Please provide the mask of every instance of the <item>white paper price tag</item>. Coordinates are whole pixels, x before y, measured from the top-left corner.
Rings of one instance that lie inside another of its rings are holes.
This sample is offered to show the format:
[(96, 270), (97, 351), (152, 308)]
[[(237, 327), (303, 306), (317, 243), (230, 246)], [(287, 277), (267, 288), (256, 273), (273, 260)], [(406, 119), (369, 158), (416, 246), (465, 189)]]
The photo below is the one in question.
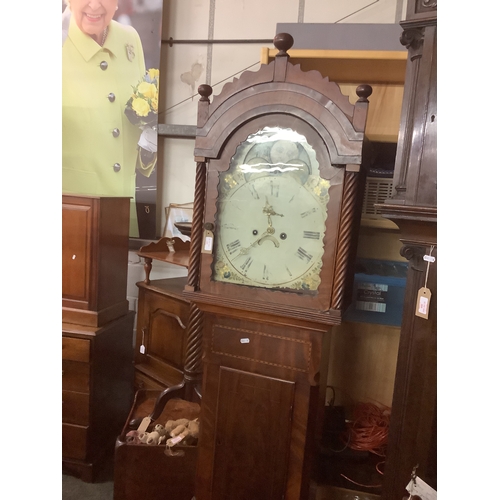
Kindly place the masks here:
[(177, 444), (183, 440), (184, 436), (177, 436), (169, 440), (171, 445), (172, 446)]
[(205, 251), (211, 252), (213, 244), (213, 238), (210, 236), (206, 236), (205, 238), (205, 242), (204, 247)]
[(428, 288), (423, 287), (419, 289), (417, 296), (417, 302), (416, 306), (415, 315), (423, 318), (428, 320), (429, 314), (430, 302), (432, 294)]
[(416, 495), (420, 496), (422, 500), (437, 500), (437, 492), (426, 483), (420, 478), (416, 475), (415, 480), (411, 479), (406, 488), (408, 492), (412, 495)]
[(212, 231), (206, 230), (204, 231), (203, 240), (202, 253), (211, 254), (212, 252), (214, 237)]
[(151, 418), (149, 417), (144, 417), (139, 426), (137, 430), (138, 433), (142, 433), (147, 431), (147, 429), (151, 422)]

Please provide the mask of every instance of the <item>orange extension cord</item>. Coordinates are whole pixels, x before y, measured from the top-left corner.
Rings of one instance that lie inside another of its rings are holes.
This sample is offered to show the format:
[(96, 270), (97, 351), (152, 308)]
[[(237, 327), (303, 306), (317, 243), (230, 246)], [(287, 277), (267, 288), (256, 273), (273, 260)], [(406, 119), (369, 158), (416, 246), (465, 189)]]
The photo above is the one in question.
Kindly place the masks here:
[[(358, 402), (354, 407), (353, 414), (353, 418), (347, 422), (347, 429), (340, 437), (346, 446), (354, 450), (363, 451), (367, 451), (385, 458), (391, 408), (381, 405), (379, 406), (372, 403), (364, 403)], [(349, 478), (343, 474), (340, 475), (352, 483), (368, 488), (377, 488), (382, 485), (366, 485), (358, 483)], [(376, 465), (376, 469), (381, 475), (380, 465), (384, 463), (383, 461)]]
[(390, 413), (390, 408), (386, 407), (381, 407), (372, 403), (356, 403), (353, 412), (353, 418), (347, 422), (347, 428), (341, 437), (344, 443), (352, 449), (360, 451), (368, 451), (380, 456), (385, 456), (385, 450), (388, 436)]

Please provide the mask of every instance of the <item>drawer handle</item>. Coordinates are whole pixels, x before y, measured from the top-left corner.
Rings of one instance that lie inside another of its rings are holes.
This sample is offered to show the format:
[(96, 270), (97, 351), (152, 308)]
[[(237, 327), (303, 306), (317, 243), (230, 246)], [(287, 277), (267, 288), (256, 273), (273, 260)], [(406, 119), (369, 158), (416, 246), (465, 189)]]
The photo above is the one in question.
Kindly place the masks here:
[(248, 338), (241, 338), (240, 341), (240, 343), (244, 344), (248, 344), (250, 343), (250, 339)]

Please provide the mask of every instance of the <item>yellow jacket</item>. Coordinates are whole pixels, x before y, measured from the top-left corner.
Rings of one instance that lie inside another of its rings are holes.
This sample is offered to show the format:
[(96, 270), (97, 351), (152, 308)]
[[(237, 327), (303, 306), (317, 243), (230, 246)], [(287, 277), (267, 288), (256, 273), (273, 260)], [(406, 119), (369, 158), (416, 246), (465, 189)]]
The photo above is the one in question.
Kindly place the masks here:
[(145, 75), (145, 66), (143, 50), (139, 35), (134, 28), (111, 21), (103, 48), (78, 28), (73, 18), (71, 18), (67, 37), (62, 50), (62, 192), (80, 194), (131, 197), (131, 236), (138, 236), (137, 218), (135, 204), (135, 171), (138, 153), (138, 141), (142, 130), (131, 124), (124, 113), (125, 105), (132, 93), (132, 86), (137, 84)]

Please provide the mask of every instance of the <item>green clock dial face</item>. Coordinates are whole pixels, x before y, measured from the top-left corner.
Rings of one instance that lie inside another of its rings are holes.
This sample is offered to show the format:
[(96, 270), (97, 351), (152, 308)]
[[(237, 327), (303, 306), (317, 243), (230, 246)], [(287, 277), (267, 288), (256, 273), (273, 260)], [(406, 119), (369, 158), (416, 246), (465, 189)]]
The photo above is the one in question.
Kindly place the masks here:
[(229, 170), (220, 176), (217, 212), (217, 233), (213, 280), (260, 287), (296, 290), (317, 290), (320, 281), (326, 220), (329, 182), (320, 177), (314, 151), (307, 143), (304, 137), (289, 129), (264, 129), (241, 144), (232, 160)]

